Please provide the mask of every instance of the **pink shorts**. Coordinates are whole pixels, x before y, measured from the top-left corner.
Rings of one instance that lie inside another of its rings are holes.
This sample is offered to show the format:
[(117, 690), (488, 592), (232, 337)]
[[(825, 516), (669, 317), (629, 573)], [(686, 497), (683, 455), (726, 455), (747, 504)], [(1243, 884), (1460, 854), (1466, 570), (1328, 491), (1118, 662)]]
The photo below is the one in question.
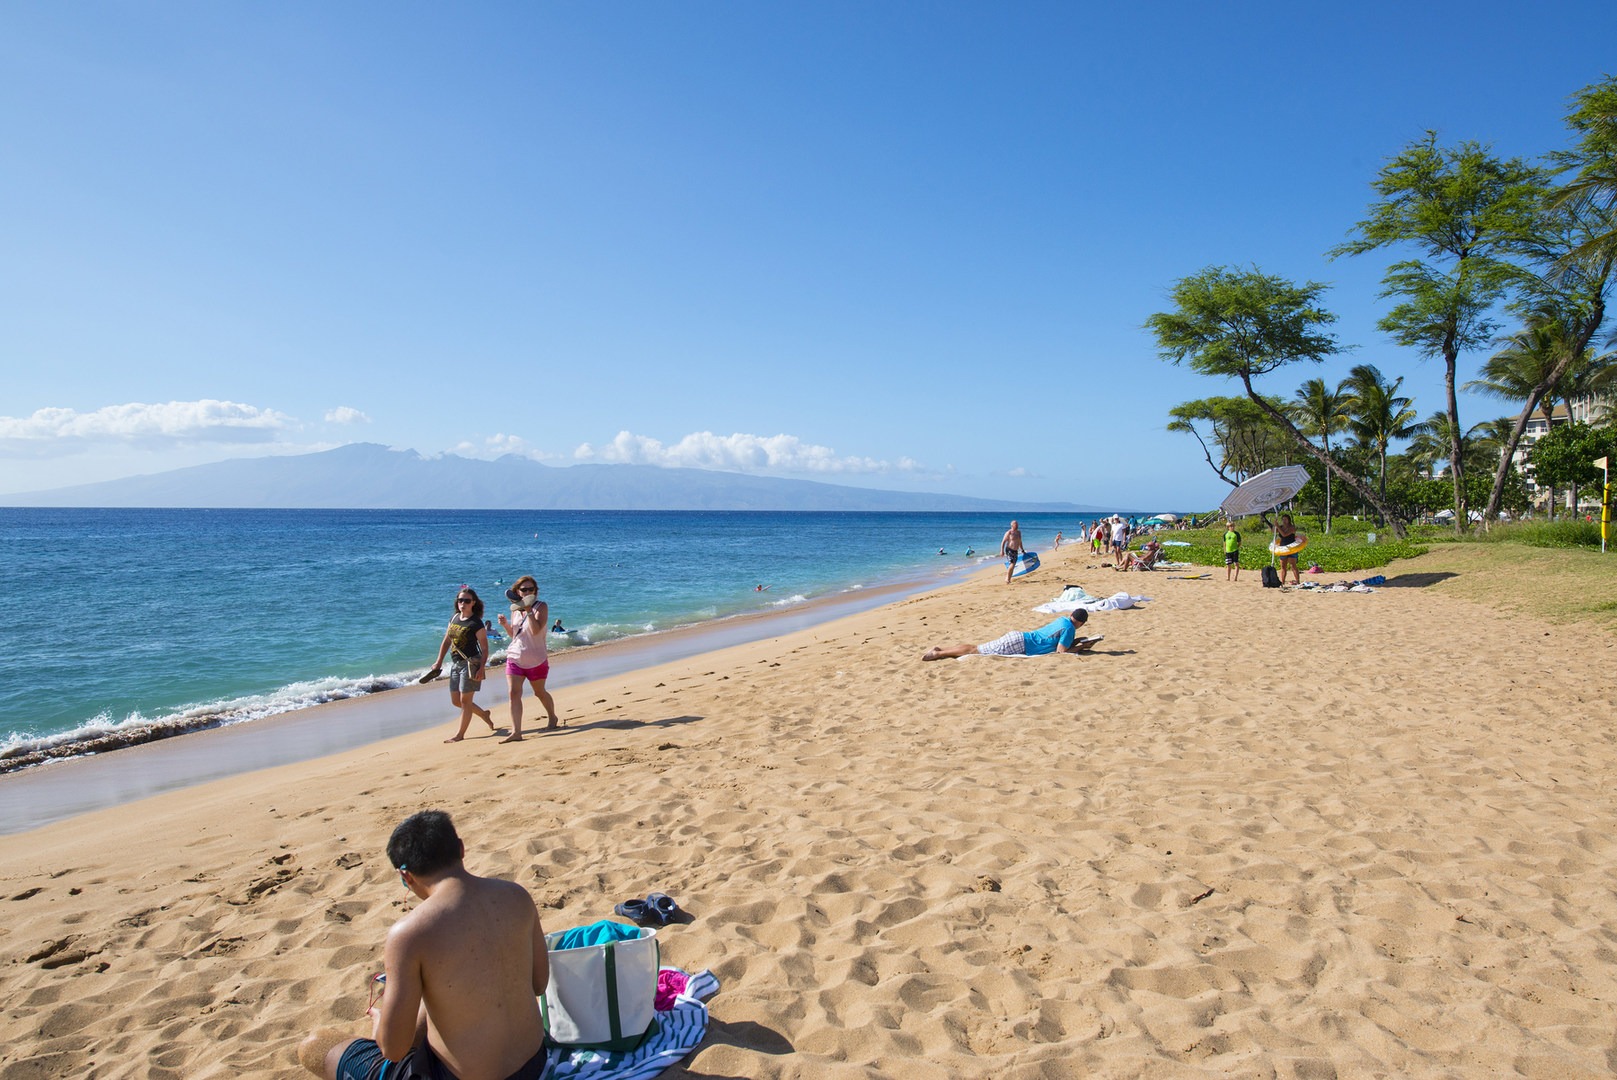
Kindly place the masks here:
[(541, 681), (547, 678), (550, 666), (548, 660), (533, 668), (523, 668), (509, 661), (505, 665), (508, 677), (518, 678)]

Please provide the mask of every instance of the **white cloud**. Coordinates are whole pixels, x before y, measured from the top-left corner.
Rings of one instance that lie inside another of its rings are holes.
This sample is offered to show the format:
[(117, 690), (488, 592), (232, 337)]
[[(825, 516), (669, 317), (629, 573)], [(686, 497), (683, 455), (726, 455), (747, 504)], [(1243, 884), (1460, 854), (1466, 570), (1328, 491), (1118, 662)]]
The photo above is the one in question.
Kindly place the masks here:
[(44, 408), (27, 417), (0, 417), (0, 440), (38, 450), (51, 443), (67, 449), (95, 442), (162, 444), (206, 442), (217, 443), (269, 442), (292, 423), (292, 418), (276, 411), (234, 402), (205, 399), (196, 401), (159, 404), (132, 403), (107, 406), (85, 414), (69, 408)]
[(722, 436), (709, 432), (690, 433), (670, 447), (658, 440), (622, 431), (609, 443), (599, 447), (585, 442), (573, 453), (576, 460), (709, 469), (722, 471), (827, 474), (881, 474), (922, 471), (922, 467), (910, 457), (901, 458), (896, 463), (864, 457), (839, 455), (832, 448), (805, 443), (797, 437), (783, 434), (769, 437), (740, 433)]
[(534, 452), (526, 440), (519, 436), (498, 433), (484, 440), (486, 452), (497, 456), (508, 454), (516, 454), (528, 456), (533, 456)]
[(559, 455), (535, 448), (521, 436), (498, 433), (485, 439), (480, 443), (464, 440), (451, 447), (448, 452), (458, 456), (486, 460), (514, 454), (536, 461), (555, 460)]
[(369, 423), (371, 418), (363, 412), (348, 406), (339, 406), (326, 412), (324, 418), (326, 422), (342, 424)]

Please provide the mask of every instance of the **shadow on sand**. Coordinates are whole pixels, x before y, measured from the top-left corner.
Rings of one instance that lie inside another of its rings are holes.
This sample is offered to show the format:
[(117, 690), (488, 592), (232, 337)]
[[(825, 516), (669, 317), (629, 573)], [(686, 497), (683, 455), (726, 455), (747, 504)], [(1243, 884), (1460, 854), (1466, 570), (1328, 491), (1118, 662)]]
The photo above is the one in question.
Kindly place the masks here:
[(1381, 587), (1392, 588), (1425, 588), (1459, 576), (1452, 572), (1431, 572), (1429, 573), (1411, 573), (1401, 574), (1387, 579)]
[(592, 729), (631, 730), (649, 727), (672, 727), (702, 721), (706, 717), (690, 715), (683, 715), (654, 720), (637, 720), (630, 718), (605, 719), (579, 724), (569, 724), (557, 729), (547, 729), (542, 726), (528, 731), (524, 734), (548, 737), (556, 737)]

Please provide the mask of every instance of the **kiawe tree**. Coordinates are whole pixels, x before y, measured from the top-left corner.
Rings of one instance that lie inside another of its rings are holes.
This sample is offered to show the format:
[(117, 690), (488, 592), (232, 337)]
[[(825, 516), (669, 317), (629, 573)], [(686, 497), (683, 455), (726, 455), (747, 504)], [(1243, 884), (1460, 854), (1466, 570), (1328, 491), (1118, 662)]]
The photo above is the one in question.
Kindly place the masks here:
[[(1183, 403), (1171, 409), (1167, 431), (1190, 433), (1202, 447), (1207, 463), (1223, 481), (1234, 487), (1248, 475), (1268, 467), (1277, 439), (1285, 436), (1275, 428), (1264, 411), (1246, 397), (1219, 396)], [(1205, 438), (1198, 424), (1208, 424), (1209, 432)], [(1213, 455), (1215, 448), (1219, 454), (1216, 462)]]
[(1395, 307), (1377, 324), (1400, 344), (1414, 348), (1422, 358), (1441, 356), (1445, 364), (1446, 407), (1455, 442), (1450, 449), (1450, 468), (1455, 495), (1457, 533), (1465, 528), (1468, 516), (1456, 391), (1457, 357), (1487, 344), (1496, 326), (1491, 311), (1525, 275), (1507, 257), (1527, 231), (1544, 190), (1544, 173), (1521, 159), (1497, 159), (1486, 146), (1469, 141), (1452, 148), (1438, 147), (1435, 132), (1408, 147), (1384, 167), (1372, 186), (1381, 198), (1370, 207), (1370, 215), (1355, 228), (1356, 237), (1332, 250), (1331, 256), (1356, 255), (1384, 247), (1411, 247), (1419, 256), (1392, 264), (1384, 277), (1383, 297), (1396, 299)]
[(1253, 379), (1300, 361), (1318, 362), (1340, 351), (1335, 338), (1323, 330), (1336, 320), (1319, 302), (1326, 285), (1311, 282), (1300, 285), (1257, 271), (1212, 266), (1177, 282), (1169, 292), (1175, 310), (1153, 314), (1144, 325), (1156, 336), (1160, 358), (1176, 364), (1187, 363), (1201, 374), (1239, 379), (1247, 396), (1271, 421), (1387, 520), (1400, 539), (1406, 534), (1403, 520), (1387, 511), (1383, 501), (1360, 479), (1347, 471), (1303, 434), (1277, 403), (1257, 392)]

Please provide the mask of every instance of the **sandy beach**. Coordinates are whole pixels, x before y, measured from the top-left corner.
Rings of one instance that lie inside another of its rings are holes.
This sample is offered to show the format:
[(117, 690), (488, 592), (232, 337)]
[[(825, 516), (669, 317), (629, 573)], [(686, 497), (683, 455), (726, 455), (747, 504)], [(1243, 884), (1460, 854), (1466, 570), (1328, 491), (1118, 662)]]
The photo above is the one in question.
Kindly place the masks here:
[[(475, 872), (508, 876), (530, 888), (551, 931), (610, 916), (614, 903), (658, 889), (676, 897), (692, 919), (661, 931), (663, 961), (721, 979), (705, 1044), (668, 1077), (1597, 1077), (1617, 1069), (1617, 746), (1610, 728), (1609, 677), (1617, 636), (1488, 604), (1436, 554), (1389, 567), (1389, 586), (1370, 594), (1265, 591), (1251, 572), (1238, 583), (1111, 572), (1075, 544), (1007, 587), (998, 571), (818, 626), (565, 688), (556, 697), (569, 728), (512, 746), (484, 737), (445, 747), (450, 717), (433, 729), (89, 813), (0, 840), (0, 1078), (298, 1076), (293, 1047), (310, 1028), (337, 1023), (365, 1034), (363, 978), (378, 967), (384, 931), (411, 903), (381, 852), (391, 826), (413, 810), (437, 806), (454, 814)], [(1134, 610), (1096, 613), (1089, 631), (1107, 636), (1093, 655), (919, 662), (928, 645), (988, 639), (1049, 621), (1031, 610), (1067, 583), (1154, 597)], [(1500, 595), (1533, 588), (1530, 580), (1498, 580)]]

